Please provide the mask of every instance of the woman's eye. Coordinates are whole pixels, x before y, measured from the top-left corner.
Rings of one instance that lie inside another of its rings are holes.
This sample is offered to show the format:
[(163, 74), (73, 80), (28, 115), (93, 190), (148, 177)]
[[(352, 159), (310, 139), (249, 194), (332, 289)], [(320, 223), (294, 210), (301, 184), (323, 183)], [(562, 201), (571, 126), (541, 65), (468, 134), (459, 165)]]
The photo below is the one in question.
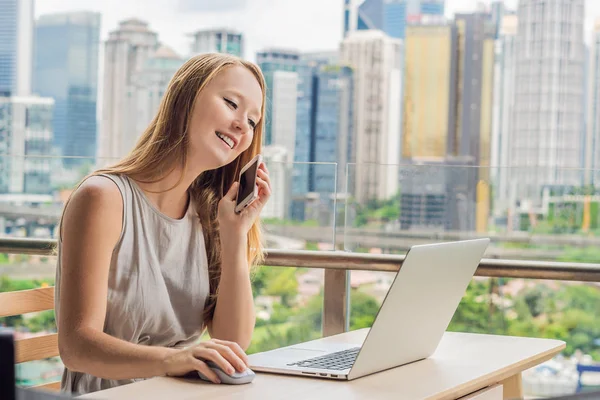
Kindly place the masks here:
[(256, 124), (253, 120), (249, 119), (248, 121), (251, 127), (254, 129), (256, 128)]
[(238, 107), (236, 103), (226, 98), (223, 99), (231, 106), (235, 109), (239, 108)]

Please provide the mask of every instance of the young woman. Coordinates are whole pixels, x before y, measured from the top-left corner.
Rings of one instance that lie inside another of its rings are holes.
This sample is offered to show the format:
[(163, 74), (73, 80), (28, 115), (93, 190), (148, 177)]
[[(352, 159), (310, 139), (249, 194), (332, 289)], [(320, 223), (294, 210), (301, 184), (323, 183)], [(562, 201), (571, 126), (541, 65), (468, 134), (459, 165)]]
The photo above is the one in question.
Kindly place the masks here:
[[(261, 163), (258, 174), (259, 198), (238, 215), (234, 211), (239, 170), (260, 151), (264, 118), (265, 84), (260, 70), (253, 64), (229, 55), (207, 54), (194, 57), (185, 63), (172, 79), (156, 115), (129, 155), (111, 167), (97, 171), (83, 181), (73, 193), (65, 208), (60, 227), (56, 284), (56, 312), (60, 354), (65, 366), (62, 384), (63, 391), (83, 394), (161, 375), (176, 376), (199, 370), (215, 382), (220, 382), (203, 360), (212, 360), (229, 373), (247, 369), (246, 349), (250, 342), (255, 322), (249, 267), (262, 259), (262, 248), (258, 217), (271, 192), (267, 167)], [(200, 335), (206, 327), (212, 339), (199, 343)]]

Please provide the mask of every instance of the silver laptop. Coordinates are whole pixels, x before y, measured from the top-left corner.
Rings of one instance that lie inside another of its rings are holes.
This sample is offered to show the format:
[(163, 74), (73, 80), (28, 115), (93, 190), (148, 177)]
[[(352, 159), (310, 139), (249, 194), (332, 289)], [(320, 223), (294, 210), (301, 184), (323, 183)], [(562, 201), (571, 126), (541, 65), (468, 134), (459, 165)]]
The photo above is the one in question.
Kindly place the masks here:
[(250, 368), (256, 371), (331, 379), (350, 380), (427, 358), (434, 353), (456, 310), (472, 278), (489, 243), (489, 238), (414, 246), (409, 251), (386, 296), (370, 330), (362, 344), (336, 343), (332, 336), (326, 341), (320, 339), (274, 350), (250, 355)]

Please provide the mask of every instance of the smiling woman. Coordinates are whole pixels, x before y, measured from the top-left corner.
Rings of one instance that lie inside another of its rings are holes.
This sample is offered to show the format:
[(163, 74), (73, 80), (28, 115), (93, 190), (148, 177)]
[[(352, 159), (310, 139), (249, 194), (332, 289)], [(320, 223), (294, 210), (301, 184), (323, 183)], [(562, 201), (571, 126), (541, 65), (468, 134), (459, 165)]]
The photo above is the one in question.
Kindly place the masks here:
[[(262, 245), (258, 217), (271, 193), (268, 171), (262, 163), (257, 176), (258, 199), (238, 215), (234, 210), (238, 183), (234, 181), (243, 165), (260, 152), (264, 117), (265, 86), (259, 67), (233, 56), (206, 53), (188, 60), (172, 78), (156, 115), (130, 154), (113, 166), (95, 172), (78, 186), (66, 205), (60, 228), (56, 285), (56, 309), (60, 354), (66, 367), (62, 382), (63, 391), (86, 393), (160, 375), (181, 375), (196, 370), (215, 382), (220, 380), (205, 362), (212, 361), (229, 374), (247, 369), (246, 349), (249, 345), (255, 321), (248, 267), (262, 259)], [(195, 344), (206, 327), (213, 339)]]

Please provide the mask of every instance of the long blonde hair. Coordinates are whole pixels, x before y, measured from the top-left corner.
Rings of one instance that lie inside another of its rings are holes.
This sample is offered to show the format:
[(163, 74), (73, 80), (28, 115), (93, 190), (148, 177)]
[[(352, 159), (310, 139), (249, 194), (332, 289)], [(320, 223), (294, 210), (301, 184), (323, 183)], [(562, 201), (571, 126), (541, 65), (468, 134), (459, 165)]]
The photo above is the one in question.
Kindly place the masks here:
[[(261, 151), (265, 112), (266, 85), (261, 71), (255, 64), (230, 55), (211, 53), (196, 56), (185, 62), (175, 74), (169, 84), (155, 116), (132, 150), (125, 158), (113, 165), (93, 172), (90, 176), (101, 174), (121, 174), (135, 177), (142, 182), (155, 182), (176, 168), (179, 160), (184, 172), (187, 162), (188, 130), (193, 110), (200, 91), (220, 73), (225, 69), (234, 66), (242, 66), (251, 71), (259, 83), (263, 94), (262, 115), (255, 128), (255, 132), (250, 147), (231, 163), (217, 169), (204, 172), (193, 182), (189, 189), (190, 198), (196, 206), (203, 231), (209, 266), (210, 293), (205, 306), (204, 319), (205, 323), (213, 318), (221, 271), (221, 245), (218, 232), (217, 209), (218, 203), (237, 178), (242, 167)], [(248, 233), (247, 255), (250, 266), (260, 263), (264, 258), (260, 222), (256, 221)]]

